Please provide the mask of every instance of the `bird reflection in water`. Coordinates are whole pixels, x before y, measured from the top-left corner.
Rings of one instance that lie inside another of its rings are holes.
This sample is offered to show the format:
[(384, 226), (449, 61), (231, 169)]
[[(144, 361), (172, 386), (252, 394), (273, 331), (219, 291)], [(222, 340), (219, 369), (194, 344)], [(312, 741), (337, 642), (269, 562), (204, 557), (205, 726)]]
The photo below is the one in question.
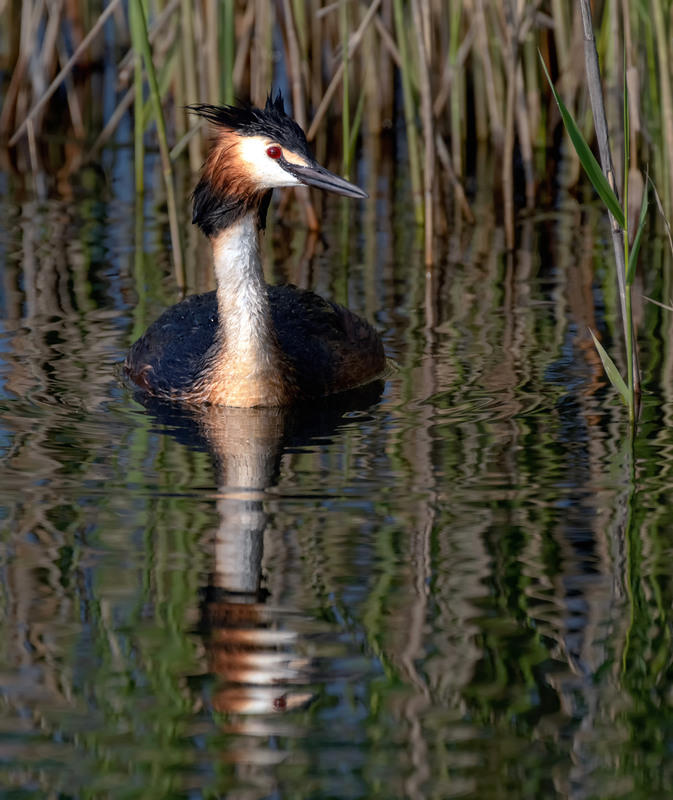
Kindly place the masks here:
[(205, 449), (212, 455), (219, 487), (216, 503), (221, 524), (215, 533), (212, 570), (202, 592), (200, 632), (205, 645), (209, 671), (217, 677), (217, 685), (210, 702), (214, 711), (224, 714), (256, 715), (293, 710), (309, 703), (314, 696), (310, 686), (327, 678), (313, 657), (303, 654), (302, 634), (295, 630), (296, 612), (277, 603), (264, 585), (262, 562), (268, 519), (266, 508), (267, 490), (277, 483), (282, 456), (288, 447), (306, 447), (316, 440), (335, 435), (347, 412), (366, 409), (379, 400), (383, 387), (382, 381), (306, 407), (301, 405), (289, 408), (237, 408), (210, 406), (194, 410), (140, 397), (152, 415), (178, 439), (192, 448)]

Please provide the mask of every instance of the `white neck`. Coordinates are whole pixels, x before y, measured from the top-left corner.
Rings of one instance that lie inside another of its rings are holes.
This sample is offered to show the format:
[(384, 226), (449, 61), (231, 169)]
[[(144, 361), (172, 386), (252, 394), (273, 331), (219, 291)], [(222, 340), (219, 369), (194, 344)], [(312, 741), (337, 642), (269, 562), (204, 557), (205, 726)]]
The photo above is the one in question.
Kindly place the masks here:
[(265, 360), (264, 356), (269, 354), (274, 336), (264, 276), (260, 258), (257, 212), (252, 211), (223, 231), (213, 242), (213, 250), (217, 288), (217, 298), (221, 329), (224, 334), (224, 344), (231, 358), (239, 359), (244, 362)]
[(212, 383), (208, 398), (213, 403), (236, 406), (285, 405), (291, 398), (288, 386), (288, 366), (279, 345), (272, 320), (266, 285), (260, 258), (257, 210), (250, 212), (220, 233), (212, 242), (217, 286), (217, 298), (219, 319), (218, 334), (212, 353)]

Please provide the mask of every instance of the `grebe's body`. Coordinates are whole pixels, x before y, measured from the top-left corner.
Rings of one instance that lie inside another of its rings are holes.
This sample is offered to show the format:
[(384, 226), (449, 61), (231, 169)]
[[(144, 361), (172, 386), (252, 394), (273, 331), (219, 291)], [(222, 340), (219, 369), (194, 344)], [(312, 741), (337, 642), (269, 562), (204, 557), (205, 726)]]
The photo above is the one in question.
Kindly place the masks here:
[(162, 314), (133, 346), (126, 360), (126, 371), (137, 386), (151, 395), (194, 403), (209, 403), (232, 406), (284, 406), (302, 399), (322, 397), (362, 385), (381, 377), (387, 365), (379, 337), (367, 322), (343, 307), (329, 302), (312, 292), (287, 285), (265, 287), (273, 333), (265, 343), (252, 342), (242, 358), (239, 348), (221, 346), (220, 313), (216, 292), (191, 296)]
[(386, 369), (386, 358), (379, 337), (369, 323), (347, 309), (294, 286), (267, 286), (260, 261), (259, 234), (264, 225), (272, 188), (281, 186), (310, 185), (350, 197), (367, 197), (362, 190), (317, 165), (310, 154), (303, 131), (285, 114), (281, 96), (267, 99), (266, 109), (200, 106), (193, 109), (217, 126), (217, 136), (194, 194), (194, 220), (212, 244), (217, 290), (188, 298), (164, 312), (129, 350), (123, 369), (128, 377), (142, 390), (151, 395), (195, 404), (206, 403), (243, 407), (288, 405), (299, 400), (321, 397), (360, 386), (381, 377)]

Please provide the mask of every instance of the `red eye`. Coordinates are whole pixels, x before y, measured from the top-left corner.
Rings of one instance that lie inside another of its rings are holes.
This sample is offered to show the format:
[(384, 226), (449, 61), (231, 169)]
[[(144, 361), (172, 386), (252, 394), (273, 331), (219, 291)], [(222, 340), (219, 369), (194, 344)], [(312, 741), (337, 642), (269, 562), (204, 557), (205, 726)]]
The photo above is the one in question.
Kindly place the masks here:
[(267, 148), (266, 153), (270, 158), (275, 160), (280, 158), (282, 154), (282, 151), (280, 147), (274, 145)]

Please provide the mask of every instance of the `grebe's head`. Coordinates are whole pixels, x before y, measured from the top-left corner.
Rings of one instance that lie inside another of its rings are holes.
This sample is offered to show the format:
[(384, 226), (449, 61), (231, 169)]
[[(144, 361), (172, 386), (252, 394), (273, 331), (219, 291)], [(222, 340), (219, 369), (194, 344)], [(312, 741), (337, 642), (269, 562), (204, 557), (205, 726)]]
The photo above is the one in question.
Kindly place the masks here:
[(367, 198), (367, 194), (358, 187), (318, 165), (309, 149), (304, 132), (296, 122), (286, 114), (282, 97), (279, 91), (275, 98), (268, 96), (264, 110), (250, 105), (240, 107), (201, 105), (191, 106), (190, 110), (209, 121), (215, 127), (213, 145), (204, 165), (201, 179), (194, 193), (194, 222), (199, 225), (206, 235), (211, 236), (233, 221), (239, 214), (257, 206), (262, 208), (270, 189), (306, 185), (353, 198)]

